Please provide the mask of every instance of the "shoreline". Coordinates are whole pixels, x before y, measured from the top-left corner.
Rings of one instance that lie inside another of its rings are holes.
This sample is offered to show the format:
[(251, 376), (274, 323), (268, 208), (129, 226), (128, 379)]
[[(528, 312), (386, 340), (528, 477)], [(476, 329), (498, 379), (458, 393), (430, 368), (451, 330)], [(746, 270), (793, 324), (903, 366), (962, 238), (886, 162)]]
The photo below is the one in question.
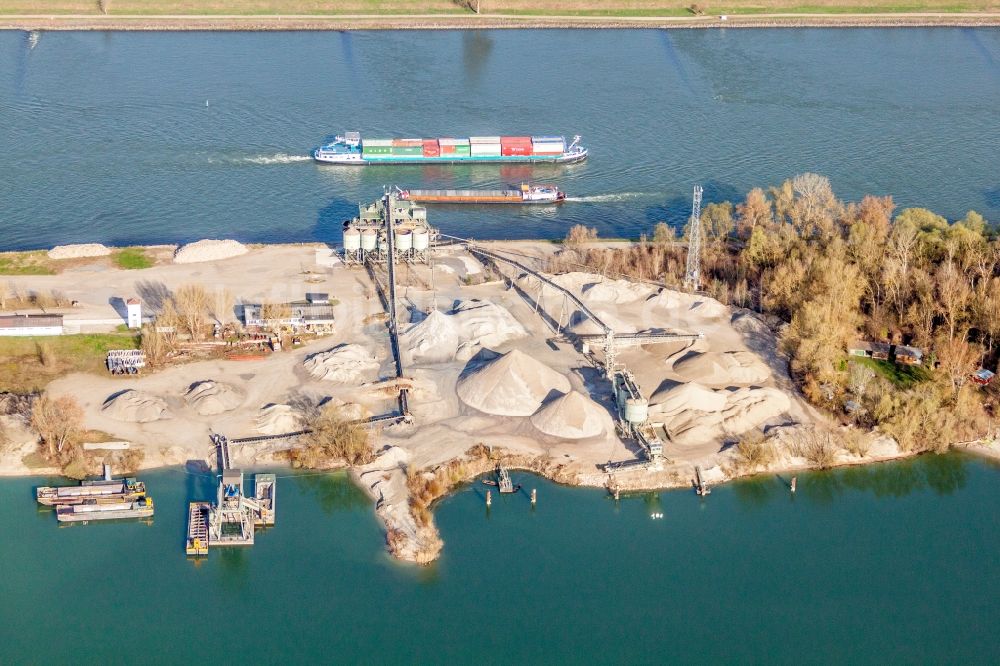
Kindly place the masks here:
[(484, 15), (104, 15), (0, 15), (0, 30), (43, 31), (320, 31), (528, 29), (647, 29), (798, 28), (981, 27), (1000, 26), (1000, 12), (902, 12), (898, 13), (779, 13), (727, 15), (724, 21), (719, 15), (690, 16), (547, 16), (504, 14)]
[[(420, 424), (381, 432), (373, 462), (358, 467), (335, 463), (321, 466), (324, 472), (343, 468), (371, 499), (384, 528), (388, 550), (399, 560), (422, 564), (434, 562), (444, 546), (433, 520), (433, 505), (456, 488), (501, 464), (571, 486), (601, 488), (611, 484), (623, 491), (655, 491), (690, 487), (695, 466), (701, 466), (707, 484), (716, 485), (759, 474), (777, 474), (888, 462), (913, 457), (922, 452), (902, 450), (895, 441), (872, 431), (863, 454), (840, 449), (822, 465), (794, 445), (832, 426), (829, 419), (801, 403), (801, 395), (784, 374), (785, 363), (775, 350), (774, 331), (748, 311), (738, 311), (705, 298), (689, 304), (690, 296), (664, 288), (610, 279), (587, 297), (599, 305), (617, 302), (615, 317), (639, 317), (646, 303), (667, 297), (660, 319), (678, 327), (703, 329), (725, 349), (748, 349), (769, 364), (768, 378), (755, 379), (759, 396), (787, 395), (787, 405), (747, 420), (746, 426), (773, 435), (776, 456), (765, 464), (745, 467), (726, 443), (736, 436), (712, 429), (675, 443), (660, 465), (610, 475), (600, 470), (603, 462), (637, 455), (610, 427), (598, 436), (577, 441), (535, 430), (526, 418), (497, 416), (493, 412), (461, 407), (454, 384), (467, 359), (414, 361), (417, 386), (411, 405)], [(86, 417), (86, 427), (133, 443), (145, 453), (136, 471), (181, 465), (198, 459), (211, 465), (212, 454), (206, 444), (209, 431), (225, 431), (238, 436), (254, 435), (259, 406), (278, 403), (303, 390), (365, 402), (374, 414), (385, 410), (378, 397), (359, 394), (354, 380), (341, 386), (321, 383), (300, 369), (306, 358), (335, 343), (374, 344), (364, 322), (383, 306), (365, 295), (355, 274), (341, 265), (321, 266), (321, 243), (251, 245), (244, 254), (189, 264), (172, 262), (163, 257), (139, 271), (115, 267), (105, 255), (55, 260), (65, 268), (48, 275), (12, 275), (4, 278), (24, 289), (65, 289), (67, 297), (80, 299), (80, 314), (102, 322), (111, 315), (109, 294), (126, 295), (134, 279), (174, 289), (212, 265), (213, 280), (248, 299), (273, 294), (273, 284), (282, 284), (290, 297), (314, 287), (306, 278), (322, 270), (324, 286), (339, 297), (338, 332), (334, 340), (319, 338), (256, 363), (251, 371), (258, 381), (250, 386), (242, 376), (250, 367), (219, 359), (197, 359), (129, 379), (77, 371), (54, 377), (44, 390), (79, 398)], [(608, 405), (604, 384), (586, 385), (579, 374), (582, 361), (571, 347), (553, 350), (537, 340), (548, 335), (528, 305), (509, 296), (501, 281), (466, 282), (476, 261), (459, 249), (442, 249), (436, 289), (454, 299), (473, 297), (494, 303), (527, 327), (524, 337), (489, 344), (497, 348), (521, 348), (576, 382), (576, 389)], [(103, 416), (104, 398), (125, 388), (141, 389), (163, 397), (172, 413), (164, 421), (134, 422)], [(203, 414), (192, 410), (182, 390), (206, 379), (240, 386), (249, 393), (231, 412)], [(37, 437), (25, 424), (9, 434), (17, 445), (0, 455), (0, 477), (62, 475), (57, 468), (27, 466), (25, 457), (37, 448)], [(237, 448), (233, 457), (240, 466), (288, 466), (277, 449)], [(637, 373), (652, 372), (643, 382), (653, 393), (662, 378), (657, 366), (668, 362), (635, 350), (630, 363)], [(542, 261), (555, 248), (547, 241), (494, 241)], [(979, 441), (954, 443), (950, 448), (1000, 460), (1000, 448)], [(415, 274), (408, 298), (417, 306), (424, 306), (426, 279)], [(564, 284), (581, 286), (592, 276), (585, 273), (562, 273)], [(381, 339), (372, 348), (380, 363), (387, 358)], [(642, 291), (637, 300), (618, 299), (635, 287)], [(689, 349), (684, 345), (663, 358), (678, 358)], [(738, 330), (731, 321), (751, 315)], [(147, 251), (165, 246), (135, 246)], [(86, 273), (86, 286), (78, 281)]]

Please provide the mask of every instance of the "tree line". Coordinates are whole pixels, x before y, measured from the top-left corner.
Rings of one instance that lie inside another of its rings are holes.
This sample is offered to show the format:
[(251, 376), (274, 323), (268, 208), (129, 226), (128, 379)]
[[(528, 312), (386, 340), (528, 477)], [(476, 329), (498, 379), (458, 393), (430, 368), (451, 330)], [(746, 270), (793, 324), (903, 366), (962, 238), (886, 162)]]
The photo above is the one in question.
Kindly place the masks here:
[[(827, 178), (807, 172), (773, 187), (752, 189), (741, 202), (708, 203), (702, 211), (702, 281), (706, 293), (730, 305), (749, 308), (781, 319), (780, 344), (789, 357), (793, 375), (810, 401), (840, 415), (850, 408), (850, 420), (891, 433), (904, 447), (915, 449), (940, 448), (951, 442), (984, 435), (994, 408), (993, 394), (966, 381), (979, 366), (995, 368), (1000, 327), (1000, 237), (981, 215), (971, 211), (955, 222), (920, 207), (897, 210), (891, 196), (866, 196), (858, 203), (837, 199)], [(553, 260), (552, 270), (566, 270), (577, 262), (597, 271), (678, 285), (683, 278), (690, 221), (679, 239), (674, 228), (659, 222), (650, 235), (625, 248), (594, 247), (595, 230), (572, 228), (565, 242), (570, 251)], [(925, 350), (924, 371), (902, 375), (890, 371), (887, 364), (863, 363), (850, 359), (845, 351), (858, 339), (917, 346)]]

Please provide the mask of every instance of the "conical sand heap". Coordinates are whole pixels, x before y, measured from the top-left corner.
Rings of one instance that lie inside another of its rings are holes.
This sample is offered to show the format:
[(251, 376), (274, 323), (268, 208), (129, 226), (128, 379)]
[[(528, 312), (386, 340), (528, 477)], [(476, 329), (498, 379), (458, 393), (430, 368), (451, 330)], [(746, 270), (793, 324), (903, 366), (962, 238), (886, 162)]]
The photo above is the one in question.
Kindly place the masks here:
[(538, 410), (542, 402), (553, 390), (565, 393), (571, 389), (567, 378), (523, 352), (515, 349), (485, 365), (463, 379), (457, 385), (458, 396), (466, 404), (478, 410), (489, 414), (511, 416), (530, 416)]
[(571, 391), (546, 405), (531, 417), (532, 424), (540, 431), (551, 436), (569, 439), (579, 439), (597, 436), (604, 431), (607, 414), (601, 407), (589, 398), (576, 391)]
[(109, 417), (121, 421), (139, 423), (149, 422), (170, 417), (166, 402), (158, 396), (146, 392), (129, 389), (107, 399), (102, 407), (102, 412)]

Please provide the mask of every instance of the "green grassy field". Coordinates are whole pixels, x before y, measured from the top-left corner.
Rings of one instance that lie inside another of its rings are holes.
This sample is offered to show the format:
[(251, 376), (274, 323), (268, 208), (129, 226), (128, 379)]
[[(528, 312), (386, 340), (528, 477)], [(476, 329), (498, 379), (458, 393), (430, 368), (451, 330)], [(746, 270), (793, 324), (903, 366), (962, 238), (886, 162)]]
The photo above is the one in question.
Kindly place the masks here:
[(14, 252), (0, 253), (0, 275), (52, 275), (56, 272), (47, 256), (45, 251), (33, 251), (29, 252)]
[(139, 338), (132, 333), (116, 333), (112, 334), (88, 334), (35, 337), (0, 337), (0, 386), (3, 390), (21, 393), (40, 390), (51, 381), (59, 376), (72, 372), (105, 372), (105, 359), (108, 349), (136, 349), (139, 345)]
[(930, 379), (930, 370), (922, 366), (907, 366), (873, 359), (851, 356), (850, 361), (871, 368), (898, 387), (907, 388)]
[(143, 248), (137, 247), (133, 247), (120, 250), (113, 255), (113, 259), (116, 265), (120, 268), (130, 270), (145, 269), (154, 265), (154, 260), (148, 256)]

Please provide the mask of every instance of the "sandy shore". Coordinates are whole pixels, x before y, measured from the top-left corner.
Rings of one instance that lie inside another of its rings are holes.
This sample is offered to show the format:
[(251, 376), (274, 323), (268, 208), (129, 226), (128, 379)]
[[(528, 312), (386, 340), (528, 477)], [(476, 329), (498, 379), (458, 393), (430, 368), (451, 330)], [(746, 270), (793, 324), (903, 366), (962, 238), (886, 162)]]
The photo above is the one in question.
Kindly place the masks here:
[[(695, 466), (702, 467), (707, 483), (716, 484), (753, 473), (815, 468), (801, 448), (819, 430), (836, 426), (802, 400), (787, 374), (787, 361), (778, 354), (774, 332), (754, 313), (733, 310), (706, 297), (584, 273), (559, 274), (554, 280), (575, 294), (617, 333), (671, 332), (704, 334), (703, 340), (649, 344), (619, 350), (617, 361), (629, 369), (649, 402), (650, 420), (667, 441), (662, 464), (609, 475), (600, 468), (607, 462), (637, 459), (638, 447), (615, 432), (612, 386), (582, 350), (553, 330), (553, 322), (569, 316), (574, 334), (588, 334), (593, 321), (564, 310), (565, 302), (554, 290), (540, 297), (532, 280), (489, 280), (486, 268), (462, 247), (441, 249), (433, 266), (412, 266), (399, 277), (400, 348), (409, 380), (412, 422), (386, 427), (375, 434), (376, 461), (352, 471), (353, 478), (370, 495), (386, 528), (389, 549), (400, 559), (422, 563), (435, 559), (442, 547), (432, 520), (420, 520), (413, 510), (407, 470), (437, 481), (432, 498), (500, 463), (536, 472), (561, 483), (637, 490), (690, 486)], [(250, 361), (216, 359), (184, 363), (133, 378), (79, 373), (64, 375), (47, 386), (52, 396), (72, 395), (83, 407), (86, 428), (105, 432), (144, 451), (143, 468), (182, 464), (213, 464), (209, 432), (221, 432), (233, 438), (292, 431), (296, 405), (328, 399), (353, 405), (358, 413), (383, 414), (395, 409), (395, 400), (376, 384), (395, 373), (380, 301), (365, 270), (332, 261), (325, 245), (256, 246), (240, 256), (192, 264), (163, 262), (145, 270), (119, 270), (100, 257), (74, 262), (57, 275), (4, 277), (21, 291), (56, 289), (80, 304), (66, 315), (112, 329), (117, 325), (116, 299), (139, 295), (153, 312), (164, 295), (191, 282), (232, 292), (237, 303), (301, 299), (306, 291), (326, 291), (335, 299), (336, 331), (297, 348)], [(27, 468), (23, 458), (38, 446), (31, 430), (5, 416), (9, 447), (0, 457), (0, 475), (28, 475), (50, 471)], [(778, 453), (766, 467), (751, 470), (741, 464), (731, 443), (750, 431), (767, 431)], [(235, 446), (233, 460), (239, 466), (281, 465), (280, 450), (297, 445), (292, 439)], [(838, 450), (833, 465), (863, 464), (908, 456), (891, 439), (873, 437), (864, 456)], [(561, 247), (544, 241), (488, 244), (539, 266)]]
[(263, 16), (227, 15), (0, 15), (0, 29), (25, 30), (221, 31), (400, 30), (507, 29), (539, 28), (544, 29), (665, 29), (811, 27), (929, 27), (938, 26), (971, 27), (1000, 25), (1000, 12), (966, 13), (917, 12), (913, 13), (844, 13), (824, 14), (778, 13), (721, 16), (636, 17), (481, 15), (323, 15)]

